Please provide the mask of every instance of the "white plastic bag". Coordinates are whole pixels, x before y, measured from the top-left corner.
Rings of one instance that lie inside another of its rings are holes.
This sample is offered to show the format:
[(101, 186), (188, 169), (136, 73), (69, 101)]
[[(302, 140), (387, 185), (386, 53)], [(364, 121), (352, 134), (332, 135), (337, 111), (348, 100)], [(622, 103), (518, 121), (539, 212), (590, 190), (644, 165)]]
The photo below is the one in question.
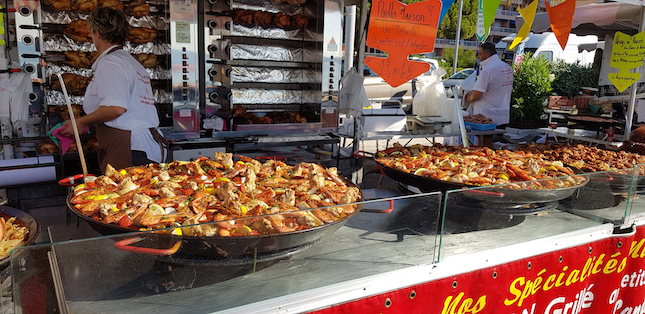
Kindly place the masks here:
[(417, 116), (427, 117), (428, 116), (449, 118), (450, 114), (447, 108), (447, 98), (441, 77), (447, 72), (442, 68), (437, 68), (430, 76), (420, 76), (416, 82), (417, 93), (414, 95), (413, 102), (412, 113)]
[(356, 117), (360, 116), (362, 108), (371, 106), (363, 85), (364, 77), (358, 74), (355, 68), (352, 68), (345, 76), (341, 78), (341, 89), (339, 93), (339, 112), (348, 115)]
[(474, 72), (464, 80), (460, 85), (458, 95), (461, 96), (465, 95), (470, 92), (474, 90), (475, 85), (476, 81), (476, 71), (472, 71)]

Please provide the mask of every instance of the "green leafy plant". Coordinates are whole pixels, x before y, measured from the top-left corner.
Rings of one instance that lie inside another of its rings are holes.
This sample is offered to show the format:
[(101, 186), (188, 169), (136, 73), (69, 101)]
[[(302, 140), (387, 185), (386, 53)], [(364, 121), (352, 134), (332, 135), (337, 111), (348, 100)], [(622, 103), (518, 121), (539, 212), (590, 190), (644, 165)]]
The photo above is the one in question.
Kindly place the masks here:
[(532, 58), (531, 54), (527, 54), (519, 65), (514, 67), (514, 77), (513, 88), (511, 98), (511, 112), (510, 125), (515, 127), (530, 128), (546, 126), (546, 123), (544, 111), (546, 107), (546, 101), (552, 92), (550, 76), (550, 62), (542, 58)]
[[(459, 72), (461, 70), (465, 68), (474, 68), (476, 57), (475, 50), (469, 50), (459, 49), (459, 52), (457, 62), (457, 68), (455, 72)], [(446, 78), (452, 75), (452, 69), (454, 57), (454, 48), (445, 48), (444, 53), (443, 60), (439, 60), (439, 65), (446, 70), (447, 74), (443, 77)]]
[(573, 97), (577, 95), (582, 87), (598, 87), (599, 75), (601, 71), (597, 68), (593, 68), (590, 66), (581, 65), (580, 63), (567, 63), (562, 60), (559, 60), (551, 64), (551, 72), (554, 74), (555, 78), (552, 83), (553, 92), (560, 96)]

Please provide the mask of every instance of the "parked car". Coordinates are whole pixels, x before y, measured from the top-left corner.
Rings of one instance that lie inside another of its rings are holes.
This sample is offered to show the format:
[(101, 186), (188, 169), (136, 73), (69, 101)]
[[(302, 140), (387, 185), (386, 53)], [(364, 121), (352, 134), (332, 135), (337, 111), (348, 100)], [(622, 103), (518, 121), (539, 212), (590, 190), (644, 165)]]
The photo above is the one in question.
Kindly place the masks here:
[(400, 102), (404, 111), (409, 112), (413, 97), (416, 92), (416, 80), (421, 79), (424, 77), (430, 77), (432, 73), (438, 69), (439, 65), (437, 60), (424, 58), (410, 58), (410, 60), (430, 63), (430, 70), (416, 78), (396, 87), (392, 87), (383, 79), (370, 69), (366, 67), (370, 74), (370, 76), (366, 76), (363, 84), (368, 98), (371, 102), (387, 102), (388, 100), (394, 103)]
[(462, 82), (474, 72), (474, 68), (468, 68), (460, 71), (454, 74), (448, 78), (442, 81), (446, 90), (446, 93), (447, 97), (452, 98), (453, 96), (453, 92), (452, 87), (456, 85), (461, 85)]

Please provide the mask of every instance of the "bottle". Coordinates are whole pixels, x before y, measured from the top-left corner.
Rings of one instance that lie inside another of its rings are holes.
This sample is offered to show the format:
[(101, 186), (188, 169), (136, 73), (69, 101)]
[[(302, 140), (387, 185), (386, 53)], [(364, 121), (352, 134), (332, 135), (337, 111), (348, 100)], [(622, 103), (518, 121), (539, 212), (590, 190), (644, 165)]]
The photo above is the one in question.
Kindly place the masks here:
[(570, 115), (576, 115), (578, 114), (578, 110), (576, 106), (577, 105), (573, 105), (573, 107), (569, 112)]

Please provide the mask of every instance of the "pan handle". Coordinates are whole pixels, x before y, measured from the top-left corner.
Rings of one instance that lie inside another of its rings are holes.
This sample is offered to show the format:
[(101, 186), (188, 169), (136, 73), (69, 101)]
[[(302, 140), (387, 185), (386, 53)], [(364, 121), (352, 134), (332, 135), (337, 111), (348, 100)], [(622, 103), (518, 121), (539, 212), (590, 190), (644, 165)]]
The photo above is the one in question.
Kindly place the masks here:
[[(356, 158), (370, 158), (374, 157), (374, 154), (369, 152), (363, 151), (357, 151), (353, 153), (353, 156)], [(369, 156), (367, 155), (371, 155), (371, 157)]]
[(469, 193), (473, 193), (478, 194), (495, 197), (503, 198), (505, 195), (504, 193), (500, 192), (485, 191), (479, 190), (467, 190), (463, 192)]
[(606, 177), (607, 178), (602, 178), (594, 177), (595, 182), (596, 181), (609, 182), (614, 180), (614, 177), (609, 174), (610, 173), (605, 173)]
[(368, 209), (364, 208), (361, 210), (362, 212), (375, 213), (386, 213), (384, 214), (391, 213), (394, 209), (394, 203), (392, 199), (390, 199), (389, 202), (390, 205), (388, 209)]
[(145, 239), (142, 237), (134, 237), (118, 241), (114, 245), (116, 249), (123, 251), (136, 253), (143, 254), (154, 255), (167, 256), (176, 253), (181, 246), (181, 241), (177, 241), (171, 248), (165, 249), (144, 248), (144, 247), (131, 246), (129, 245), (143, 240)]
[[(84, 182), (84, 180), (79, 180), (85, 178), (85, 174), (79, 174), (72, 176), (61, 179), (58, 183), (62, 186), (74, 186), (80, 184)], [(96, 176), (92, 175), (88, 175), (87, 178), (94, 177)]]

